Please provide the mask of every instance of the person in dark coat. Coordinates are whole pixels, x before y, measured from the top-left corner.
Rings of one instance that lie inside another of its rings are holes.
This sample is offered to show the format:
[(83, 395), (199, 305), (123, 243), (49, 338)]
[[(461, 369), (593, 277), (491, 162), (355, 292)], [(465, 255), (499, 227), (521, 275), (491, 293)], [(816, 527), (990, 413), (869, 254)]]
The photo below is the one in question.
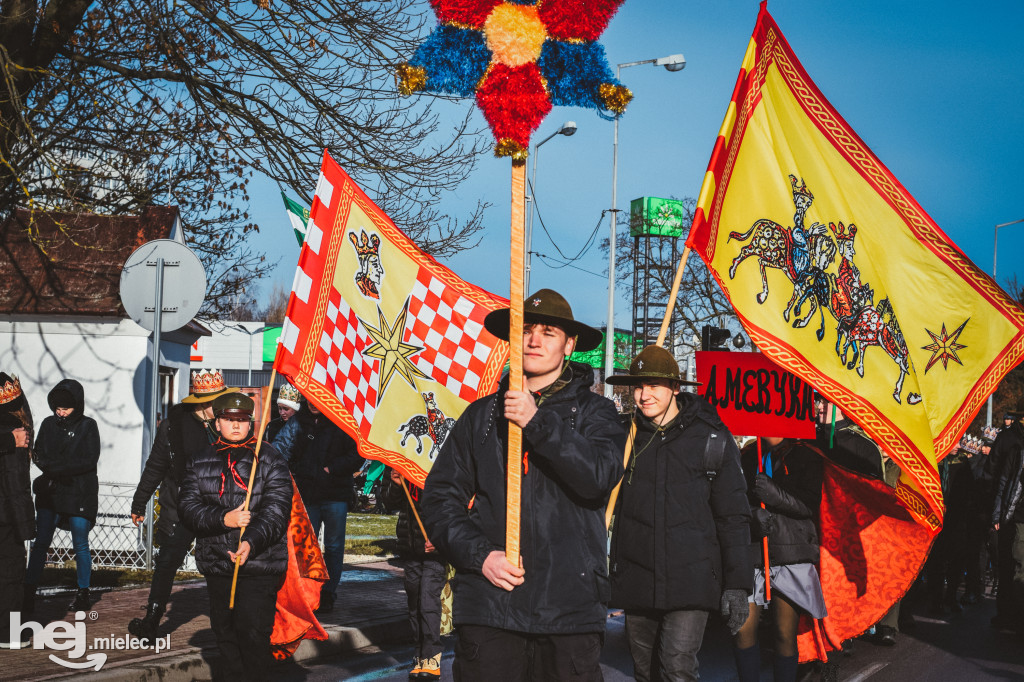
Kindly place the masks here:
[(26, 553), (25, 542), (34, 538), (36, 529), (30, 485), (30, 448), (34, 433), (30, 408), (22, 393), (19, 379), (0, 371), (0, 648), (7, 648), (11, 645), (9, 629), (10, 613), (24, 612), (23, 599)]
[[(817, 522), (821, 498), (823, 470), (822, 454), (802, 441), (765, 436), (761, 440), (762, 468), (756, 441), (747, 445), (741, 454), (752, 518), (750, 540), (750, 554), (754, 577), (754, 591), (750, 598), (748, 618), (734, 638), (735, 654), (740, 682), (759, 680), (760, 652), (758, 641), (758, 625), (762, 609), (770, 607), (773, 617), (774, 643), (774, 681), (792, 682), (796, 679), (798, 663), (797, 632), (800, 614), (809, 613), (815, 620), (827, 617), (827, 611), (817, 568), (820, 552)], [(766, 593), (764, 543), (767, 536), (771, 598), (769, 603)]]
[(84, 389), (78, 381), (64, 378), (48, 393), (48, 405), (54, 413), (42, 422), (35, 443), (33, 455), (35, 464), (43, 473), (35, 480), (37, 537), (32, 546), (25, 579), (26, 607), (31, 605), (57, 525), (70, 529), (77, 568), (77, 594), (70, 607), (70, 611), (88, 611), (91, 606), (90, 595), (91, 559), (88, 536), (96, 520), (99, 492), (97, 466), (100, 453), (100, 439), (96, 421), (84, 415)]
[[(422, 501), (427, 536), (456, 569), (453, 606), (458, 637), (453, 668), (456, 681), (542, 679), (602, 680), (599, 660), (609, 598), (604, 511), (610, 494), (621, 477), (625, 436), (612, 402), (592, 391), (593, 373), (589, 366), (567, 360), (573, 350), (591, 350), (601, 343), (601, 333), (574, 320), (570, 306), (559, 293), (544, 288), (526, 299), (523, 337), (510, 342), (522, 344), (525, 387), (510, 387), (507, 374), (501, 381), (497, 393), (474, 401), (457, 420), (428, 476)], [(508, 422), (522, 427), (523, 445), (520, 530), (521, 565), (512, 565), (505, 556)], [(500, 309), (485, 317), (485, 328), (500, 339), (509, 338), (509, 309)]]
[(144, 522), (149, 501), (159, 486), (160, 515), (157, 521), (154, 544), (159, 544), (145, 616), (131, 620), (127, 628), (131, 634), (144, 640), (154, 640), (171, 593), (175, 575), (184, 561), (195, 539), (194, 533), (180, 522), (178, 510), (179, 491), (190, 456), (216, 441), (219, 435), (214, 425), (213, 401), (219, 396), (239, 391), (225, 386), (221, 370), (192, 370), (190, 377), (190, 395), (170, 409), (168, 416), (161, 423), (132, 501), (131, 514), (133, 523), (137, 526)]
[(409, 621), (413, 634), (415, 653), (413, 665), (409, 675), (410, 679), (440, 679), (443, 644), (441, 638), (442, 604), (442, 592), (446, 583), (446, 564), (432, 543), (423, 535), (412, 509), (422, 516), (420, 502), (422, 491), (415, 486), (409, 486), (409, 498), (402, 489), (406, 484), (400, 472), (388, 469), (388, 478), (381, 488), (381, 495), (390, 509), (399, 508), (396, 530), (399, 557), (403, 560), (404, 584), (407, 595)]
[(991, 515), (991, 523), (997, 534), (998, 547), (997, 556), (998, 589), (997, 594), (997, 613), (991, 624), (999, 630), (1024, 632), (1024, 399), (1012, 414), (1017, 420), (1001, 431), (994, 442), (990, 456), (999, 464), (994, 480), (994, 497)]
[(299, 410), (302, 402), (301, 395), (295, 387), (286, 383), (280, 388), (277, 400), (276, 402), (279, 416), (270, 421), (267, 427), (265, 435), (265, 440), (269, 442), (273, 442), (275, 438), (290, 418), (291, 419)]
[(636, 431), (615, 514), (611, 552), (612, 606), (625, 609), (626, 631), (637, 680), (698, 680), (698, 655), (710, 611), (720, 611), (734, 633), (744, 621), (753, 581), (748, 559), (749, 515), (737, 445), (711, 405), (695, 394), (680, 392), (682, 382), (674, 356), (662, 347), (648, 346), (631, 362), (629, 374), (609, 377), (606, 383), (633, 386)]
[[(255, 456), (256, 438), (251, 431), (255, 402), (242, 393), (228, 393), (214, 400), (216, 427), (220, 435), (217, 441), (192, 454), (180, 489), (179, 510), (181, 520), (196, 533), (196, 563), (206, 579), (210, 604), (210, 621), (225, 668), (223, 678), (231, 680), (268, 679), (273, 660), (270, 648), (270, 637), (274, 626), (277, 593), (284, 581), (288, 560), (286, 532), (291, 514), (292, 485), (286, 462), (270, 443), (261, 444), (258, 461)], [(229, 609), (235, 560), (240, 564), (233, 609)], [(255, 467), (248, 508), (243, 510), (253, 467)]]
[(347, 518), (348, 511), (355, 502), (354, 474), (359, 471), (364, 462), (353, 439), (310, 402), (302, 403), (301, 408), (284, 426), (272, 442), (287, 460), (315, 533), (319, 534), (322, 525), (324, 534), (324, 558), (328, 571), (329, 579), (321, 588), (319, 607), (317, 613), (330, 611), (334, 607), (337, 589), (343, 569)]

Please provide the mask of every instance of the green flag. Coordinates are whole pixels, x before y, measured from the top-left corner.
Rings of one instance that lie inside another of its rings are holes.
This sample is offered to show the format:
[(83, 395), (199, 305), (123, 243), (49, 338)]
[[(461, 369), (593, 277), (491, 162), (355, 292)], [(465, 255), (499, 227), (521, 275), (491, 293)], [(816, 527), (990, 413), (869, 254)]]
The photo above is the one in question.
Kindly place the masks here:
[(284, 201), (287, 212), (296, 237), (300, 246), (303, 244), (306, 236), (307, 226), (310, 214), (308, 210), (304, 208), (299, 204), (291, 200), (282, 192), (282, 197)]

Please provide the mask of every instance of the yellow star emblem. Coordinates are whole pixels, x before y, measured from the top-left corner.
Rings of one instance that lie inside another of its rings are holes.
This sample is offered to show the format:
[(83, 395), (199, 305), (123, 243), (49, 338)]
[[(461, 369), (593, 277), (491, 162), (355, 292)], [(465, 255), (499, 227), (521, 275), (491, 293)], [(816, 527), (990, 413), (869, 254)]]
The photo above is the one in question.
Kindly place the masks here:
[(363, 326), (375, 342), (365, 349), (362, 354), (382, 361), (382, 367), (379, 373), (378, 402), (382, 397), (394, 373), (399, 372), (415, 390), (415, 377), (431, 379), (415, 366), (409, 358), (424, 349), (402, 341), (407, 318), (409, 301), (408, 300), (396, 319), (393, 326), (389, 324), (378, 306), (379, 327), (375, 328), (363, 321)]

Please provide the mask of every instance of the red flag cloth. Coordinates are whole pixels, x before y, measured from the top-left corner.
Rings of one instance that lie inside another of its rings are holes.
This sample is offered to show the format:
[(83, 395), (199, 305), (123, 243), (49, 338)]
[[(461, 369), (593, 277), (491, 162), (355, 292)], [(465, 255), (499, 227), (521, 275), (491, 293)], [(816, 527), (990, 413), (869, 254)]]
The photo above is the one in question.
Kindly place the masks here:
[(799, 656), (801, 661), (825, 659), (828, 651), (839, 650), (843, 641), (861, 634), (881, 619), (896, 601), (902, 598), (913, 583), (928, 554), (935, 535), (934, 531), (919, 523), (901, 502), (899, 486), (895, 489), (881, 481), (862, 477), (825, 460), (821, 506), (819, 514), (820, 540), (820, 560), (819, 571), (829, 616), (819, 621), (802, 615), (798, 633)]
[(319, 545), (318, 540), (293, 480), (292, 512), (287, 532), (288, 564), (285, 580), (277, 595), (275, 623), (271, 636), (271, 648), (275, 659), (282, 660), (292, 656), (303, 639), (326, 640), (328, 636), (312, 611), (319, 606), (321, 585), (328, 580), (328, 573)]

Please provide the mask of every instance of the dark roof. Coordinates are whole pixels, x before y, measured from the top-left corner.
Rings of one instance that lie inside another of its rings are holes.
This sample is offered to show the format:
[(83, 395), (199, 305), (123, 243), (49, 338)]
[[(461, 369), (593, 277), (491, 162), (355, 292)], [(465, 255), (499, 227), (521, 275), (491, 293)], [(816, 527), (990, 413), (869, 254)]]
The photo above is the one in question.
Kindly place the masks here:
[(18, 208), (0, 228), (0, 314), (46, 314), (126, 317), (119, 293), (121, 270), (126, 260), (137, 247), (151, 240), (169, 238), (178, 213), (177, 207), (147, 206), (139, 216), (33, 212)]

